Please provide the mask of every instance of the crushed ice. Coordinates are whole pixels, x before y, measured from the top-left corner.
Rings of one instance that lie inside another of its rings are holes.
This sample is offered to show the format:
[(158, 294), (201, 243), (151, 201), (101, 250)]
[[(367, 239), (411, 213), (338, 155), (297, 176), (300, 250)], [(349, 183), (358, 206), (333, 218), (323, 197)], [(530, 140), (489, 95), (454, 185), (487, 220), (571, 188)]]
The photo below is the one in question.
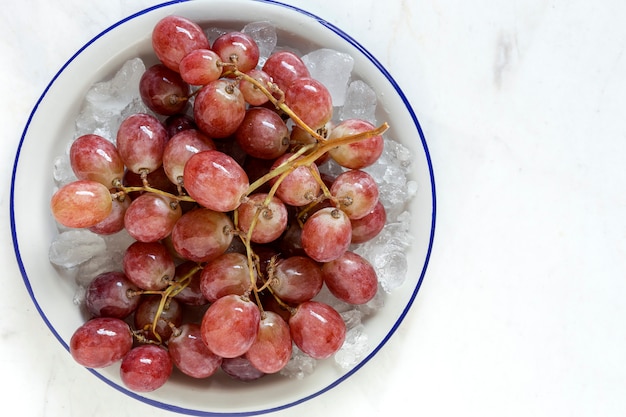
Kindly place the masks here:
[[(388, 222), (379, 235), (368, 242), (349, 248), (371, 261), (379, 276), (379, 290), (375, 297), (366, 304), (355, 306), (337, 299), (324, 287), (314, 300), (328, 303), (342, 315), (347, 327), (346, 339), (342, 347), (335, 355), (335, 362), (341, 369), (350, 369), (364, 359), (371, 348), (364, 320), (384, 306), (386, 294), (403, 285), (407, 272), (406, 252), (413, 242), (409, 230), (411, 215), (406, 210), (406, 203), (417, 193), (417, 183), (409, 179), (412, 155), (408, 148), (385, 135), (385, 144), (383, 153), (377, 162), (365, 170), (379, 179), (380, 200), (386, 208)], [(88, 91), (82, 110), (76, 121), (74, 139), (84, 134), (95, 133), (114, 142), (118, 127), (124, 118), (133, 113), (142, 112), (151, 113), (143, 103), (137, 86), (146, 66), (140, 58), (128, 60), (110, 80), (97, 83)], [(82, 304), (86, 287), (93, 278), (103, 272), (120, 269), (124, 251), (134, 240), (124, 231), (111, 236), (99, 236), (87, 230), (66, 230), (60, 227), (58, 235), (51, 245), (49, 252), (50, 262), (63, 269), (74, 271), (77, 287), (73, 302), (78, 305)], [(352, 79), (353, 58), (345, 53), (323, 48), (308, 53), (302, 57), (312, 76), (325, 84), (331, 93), (337, 121), (353, 118), (365, 119), (376, 126), (377, 95), (375, 91), (361, 79)], [(252, 36), (259, 45), (261, 59), (259, 69), (271, 53), (279, 48), (275, 28), (268, 22), (260, 21), (248, 24), (241, 30)], [(279, 374), (301, 380), (314, 371), (318, 362), (294, 346), (292, 358)], [(54, 162), (53, 177), (58, 187), (76, 179), (66, 154), (57, 156)], [(212, 27), (205, 30), (211, 44), (219, 36), (228, 31), (224, 28)], [(331, 161), (319, 169), (334, 176), (345, 170)]]

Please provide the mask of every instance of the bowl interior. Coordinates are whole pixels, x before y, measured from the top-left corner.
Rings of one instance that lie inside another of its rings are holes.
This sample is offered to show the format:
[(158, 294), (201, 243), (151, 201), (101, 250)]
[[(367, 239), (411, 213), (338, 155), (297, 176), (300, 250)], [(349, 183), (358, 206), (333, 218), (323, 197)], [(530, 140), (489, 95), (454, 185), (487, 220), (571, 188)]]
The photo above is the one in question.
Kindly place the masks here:
[(58, 232), (49, 208), (49, 200), (54, 188), (52, 173), (54, 157), (64, 152), (67, 141), (73, 134), (74, 124), (85, 94), (93, 83), (110, 78), (127, 60), (138, 56), (152, 61), (150, 34), (155, 23), (166, 15), (177, 14), (191, 18), (201, 24), (236, 29), (251, 21), (270, 20), (278, 29), (279, 44), (294, 47), (305, 53), (323, 46), (348, 53), (354, 58), (354, 76), (367, 82), (378, 94), (378, 121), (388, 121), (391, 127), (387, 134), (410, 149), (413, 155), (411, 178), (417, 183), (418, 192), (408, 208), (411, 214), (411, 233), (414, 239), (408, 258), (408, 276), (403, 286), (386, 295), (385, 306), (365, 321), (371, 348), (364, 360), (349, 370), (342, 369), (330, 361), (321, 361), (313, 374), (301, 380), (293, 380), (276, 375), (263, 378), (259, 383), (243, 384), (221, 377), (198, 381), (174, 376), (164, 387), (152, 393), (138, 394), (126, 390), (121, 383), (116, 366), (92, 372), (101, 379), (125, 394), (158, 407), (187, 414), (206, 415), (235, 413), (258, 414), (292, 406), (314, 397), (343, 381), (372, 358), (394, 332), (413, 302), (425, 273), (433, 240), (435, 213), (435, 198), (432, 168), (425, 140), (416, 117), (403, 93), (380, 63), (350, 37), (325, 21), (296, 8), (271, 1), (221, 0), (165, 3), (145, 10), (114, 25), (90, 41), (65, 64), (46, 88), (28, 120), (15, 161), (11, 191), (11, 221), (15, 251), (27, 289), (45, 322), (66, 349), (71, 335), (84, 319), (76, 305), (72, 302), (76, 283), (63, 277), (47, 260), (49, 244)]

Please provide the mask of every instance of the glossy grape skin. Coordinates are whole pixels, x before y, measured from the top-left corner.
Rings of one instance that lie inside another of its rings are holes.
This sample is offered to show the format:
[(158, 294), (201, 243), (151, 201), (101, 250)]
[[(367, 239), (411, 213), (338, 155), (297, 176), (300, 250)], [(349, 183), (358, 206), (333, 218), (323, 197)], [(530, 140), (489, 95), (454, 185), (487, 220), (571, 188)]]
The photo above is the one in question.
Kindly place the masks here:
[(137, 113), (129, 116), (123, 120), (118, 130), (116, 138), (116, 142), (119, 153), (127, 168), (133, 172), (138, 173), (146, 173), (153, 172), (162, 165), (162, 157), (164, 148), (169, 138), (166, 129), (157, 118), (151, 115), (143, 113)]
[(204, 86), (197, 95), (195, 99), (193, 112), (195, 121), (199, 129), (212, 138), (225, 138), (233, 134), (241, 123), (245, 115), (246, 105), (244, 98), (237, 85), (234, 81), (223, 79), (218, 79)]
[(74, 228), (86, 228), (91, 227), (104, 220), (112, 212), (112, 198), (108, 188), (99, 182), (88, 180), (79, 180), (69, 183), (63, 186), (54, 193), (50, 202), (51, 211), (56, 221), (67, 227)]
[(376, 272), (373, 267), (365, 258), (351, 251), (347, 251), (335, 260), (325, 263), (322, 267), (322, 272), (325, 283), (331, 293), (341, 300), (351, 304), (364, 304), (371, 300), (376, 294), (378, 289), (378, 281)]
[[(309, 169), (319, 172), (317, 165), (313, 164), (310, 167), (306, 166), (301, 166), (296, 168), (283, 179), (276, 192), (276, 196), (282, 200), (285, 204), (298, 207), (304, 206), (314, 201), (321, 192), (321, 187)], [(271, 170), (276, 169), (288, 159), (294, 155), (291, 153), (286, 153), (277, 159), (272, 166)], [(275, 177), (270, 180), (270, 184), (275, 184), (279, 177)]]
[(139, 87), (140, 95), (144, 103), (149, 109), (158, 114), (169, 116), (183, 112), (188, 103), (188, 98), (190, 94), (190, 88), (188, 83), (183, 79), (179, 73), (168, 68), (162, 64), (157, 64), (148, 68), (143, 74), (140, 80)]
[(140, 296), (132, 294), (140, 288), (130, 281), (123, 272), (117, 271), (112, 271), (97, 275), (89, 284), (86, 290), (85, 297), (85, 306), (93, 317), (110, 317), (123, 319), (130, 315), (138, 307), (140, 300)]
[(317, 295), (323, 286), (323, 276), (319, 264), (314, 261), (310, 258), (305, 256), (295, 255), (279, 261), (275, 269), (275, 274), (270, 286), (275, 294), (282, 300), (288, 303), (297, 304), (311, 299)]
[[(383, 151), (384, 145), (384, 141), (382, 135), (378, 135), (365, 139), (349, 144), (343, 145), (330, 149), (328, 153), (338, 164), (344, 167), (352, 169), (361, 169), (371, 165), (379, 158)], [(331, 129), (328, 140), (332, 140), (373, 130), (375, 126), (366, 121), (358, 119), (348, 119), (343, 121)]]
[(290, 107), (293, 112), (299, 116), (302, 121), (314, 130), (322, 128), (325, 124), (331, 120), (333, 112), (332, 98), (327, 88), (320, 82), (313, 78), (307, 77), (296, 79), (290, 83), (285, 92), (285, 104)]
[(124, 229), (125, 226), (124, 221), (125, 214), (131, 202), (131, 198), (129, 196), (125, 196), (121, 200), (117, 198), (112, 199), (112, 207), (111, 211), (107, 217), (101, 221), (90, 227), (88, 229), (94, 233), (102, 235), (109, 235), (117, 233)]
[(264, 373), (254, 367), (250, 361), (244, 356), (238, 356), (240, 357), (228, 358), (223, 358), (222, 360), (221, 369), (229, 376), (237, 381), (246, 382), (251, 382), (265, 376)]
[(372, 211), (378, 202), (379, 192), (375, 179), (371, 175), (364, 171), (358, 170), (349, 170), (337, 176), (330, 189), (330, 193), (339, 201), (339, 208), (347, 214), (350, 219), (358, 219), (363, 217)]
[(302, 230), (301, 240), (302, 246), (307, 255), (317, 262), (328, 262), (337, 258), (347, 250), (351, 242), (351, 237), (352, 229), (350, 220), (343, 211), (332, 207), (328, 207), (317, 211), (306, 220)]
[(258, 210), (260, 210), (257, 220), (252, 231), (250, 240), (255, 243), (267, 243), (272, 242), (279, 238), (286, 229), (288, 221), (288, 213), (285, 205), (278, 197), (272, 197), (266, 207), (263, 205), (268, 195), (264, 193), (254, 193), (248, 197), (246, 201), (239, 206), (238, 211), (239, 227), (243, 232), (247, 234), (251, 227)]
[[(263, 105), (269, 101), (267, 95), (252, 82), (245, 78), (240, 79), (239, 88), (246, 102), (252, 106), (259, 106)], [(272, 83), (272, 79), (265, 71), (255, 68), (245, 73), (270, 91), (270, 83)]]
[(289, 362), (292, 352), (292, 340), (288, 324), (280, 315), (271, 311), (264, 311), (260, 320), (258, 333), (255, 341), (245, 354), (245, 356), (255, 368), (264, 373), (269, 374), (278, 372)]
[(286, 89), (295, 79), (300, 78), (309, 77), (310, 74), (308, 69), (300, 57), (291, 51), (284, 50), (272, 53), (267, 59), (263, 66), (263, 70), (270, 76), (275, 84), (284, 92)]
[(103, 368), (109, 366), (123, 358), (130, 350), (133, 344), (133, 338), (131, 330), (128, 324), (119, 318), (102, 317), (90, 319), (78, 328), (73, 334), (70, 340), (69, 346), (70, 352), (75, 361), (84, 366), (90, 368)]
[(150, 193), (145, 193), (140, 195), (131, 202), (124, 215), (124, 225), (129, 235), (135, 239), (142, 242), (155, 242), (163, 239), (170, 234), (175, 224), (182, 215), (182, 210), (179, 204), (172, 204), (172, 200), (169, 197), (158, 194)]
[(246, 193), (249, 186), (249, 181), (247, 175), (243, 169), (231, 156), (216, 150), (207, 150), (192, 155), (188, 160), (184, 168), (183, 181), (188, 194), (196, 201), (204, 207), (215, 211), (224, 212), (232, 211), (240, 205), (242, 196)]
[(236, 64), (237, 69), (242, 72), (247, 72), (255, 68), (258, 63), (260, 54), (258, 46), (254, 40), (247, 34), (236, 31), (231, 31), (219, 36), (213, 43), (211, 49), (217, 53), (223, 62)]
[(370, 240), (379, 234), (386, 224), (386, 211), (380, 199), (373, 210), (365, 216), (359, 219), (351, 219), (352, 231), (351, 244), (357, 244), (362, 243)]
[(346, 326), (340, 314), (334, 309), (327, 304), (315, 301), (308, 301), (299, 305), (294, 313), (289, 320), (289, 325), (292, 339), (298, 348), (310, 356), (315, 359), (324, 359), (329, 357), (338, 351), (345, 341), (346, 330)]
[(197, 49), (187, 54), (180, 62), (179, 67), (179, 71), (181, 76), (184, 81), (192, 85), (198, 86), (205, 85), (220, 78), (222, 71), (221, 60), (219, 56), (215, 51), (208, 49)]
[(173, 246), (176, 252), (185, 259), (197, 262), (207, 262), (213, 260), (226, 251), (232, 242), (234, 226), (231, 220), (225, 213), (219, 212), (204, 208), (197, 208), (184, 214), (175, 225), (172, 231), (171, 237)]
[(203, 151), (217, 149), (212, 139), (196, 129), (186, 129), (176, 134), (170, 138), (165, 147), (163, 155), (163, 167), (166, 174), (169, 179), (173, 184), (182, 185), (184, 169), (186, 163), (193, 154)]
[(229, 252), (223, 254), (206, 264), (201, 273), (200, 284), (200, 289), (205, 298), (211, 302), (215, 302), (220, 298), (226, 295), (243, 295), (250, 289), (251, 285), (250, 270), (248, 264), (246, 255), (235, 252)]
[(173, 363), (166, 349), (162, 347), (152, 344), (143, 344), (135, 347), (123, 358), (120, 369), (120, 376), (122, 381), (126, 387), (135, 392), (151, 392), (163, 386), (169, 378), (173, 370)]
[(195, 323), (185, 323), (178, 327), (176, 332), (172, 335), (168, 341), (168, 350), (174, 364), (179, 370), (185, 374), (194, 378), (206, 378), (214, 374), (220, 367), (223, 359), (211, 352), (202, 340), (201, 335), (200, 325)]
[(266, 108), (260, 107), (248, 109), (242, 122), (235, 133), (235, 137), (240, 147), (248, 154), (256, 158), (267, 159), (275, 159), (285, 154), (289, 146), (289, 130), (283, 120), (276, 112)]
[(89, 180), (96, 181), (101, 183), (109, 188), (113, 187), (116, 181), (121, 181), (124, 174), (124, 164), (114, 144), (101, 136), (94, 134), (88, 134), (79, 137), (72, 143), (69, 153), (70, 161), (72, 169), (77, 178), (81, 180)]
[(225, 295), (210, 305), (202, 319), (201, 328), (202, 339), (211, 351), (224, 358), (233, 358), (243, 355), (256, 340), (260, 319), (260, 311), (256, 304), (237, 295)]
[(190, 52), (197, 49), (209, 49), (209, 42), (205, 34), (200, 26), (189, 19), (179, 16), (170, 15), (165, 17), (158, 22), (153, 29), (152, 36), (152, 47), (159, 60), (170, 69), (178, 72), (180, 61)]
[(123, 257), (123, 269), (128, 279), (141, 289), (148, 290), (161, 290), (168, 286), (175, 275), (175, 266), (173, 258), (165, 246), (159, 242), (144, 242), (136, 241), (129, 246), (126, 250)]
[[(160, 304), (162, 299), (159, 295), (144, 295), (135, 312), (134, 319), (135, 329), (140, 330), (145, 337), (151, 340), (159, 340), (153, 331), (152, 327)], [(165, 341), (169, 339), (173, 333), (172, 325), (176, 327), (182, 325), (183, 317), (183, 309), (179, 302), (175, 299), (169, 299), (163, 309), (156, 324), (154, 330), (159, 336), (161, 341)]]

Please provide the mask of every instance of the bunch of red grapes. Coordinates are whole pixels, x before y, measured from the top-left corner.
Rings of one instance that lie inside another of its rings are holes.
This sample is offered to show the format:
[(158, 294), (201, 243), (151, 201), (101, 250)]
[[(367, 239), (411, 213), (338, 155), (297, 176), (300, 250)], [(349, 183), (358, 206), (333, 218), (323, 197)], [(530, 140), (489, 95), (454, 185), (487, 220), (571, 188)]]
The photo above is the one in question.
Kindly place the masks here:
[[(210, 45), (204, 30), (196, 23), (180, 16), (168, 16), (155, 24), (151, 42), (159, 63), (146, 70), (138, 86), (145, 105), (155, 114), (139, 113), (123, 119), (114, 142), (92, 133), (79, 137), (71, 144), (70, 161), (77, 180), (61, 187), (50, 200), (55, 219), (65, 227), (84, 228), (103, 235), (125, 231), (135, 240), (124, 253), (122, 269), (97, 275), (86, 289), (85, 305), (91, 316), (72, 336), (69, 350), (77, 362), (89, 368), (103, 368), (121, 360), (121, 379), (129, 389), (139, 392), (153, 391), (165, 383), (175, 367), (193, 378), (208, 378), (220, 369), (238, 379), (249, 380), (280, 371), (291, 360), (293, 345), (317, 360), (327, 358), (342, 348), (347, 328), (340, 314), (328, 304), (313, 300), (325, 284), (336, 298), (355, 305), (369, 302), (378, 290), (376, 271), (366, 259), (349, 250), (351, 244), (364, 242), (377, 235), (387, 221), (374, 178), (361, 169), (374, 163), (382, 153), (385, 124), (379, 127), (355, 118), (332, 124), (333, 107), (330, 92), (312, 76), (298, 55), (288, 51), (274, 52), (260, 67), (259, 48), (249, 35), (239, 32), (224, 33)], [(345, 169), (335, 177), (322, 174), (317, 166), (331, 159)], [(202, 311), (191, 319), (186, 310)]]

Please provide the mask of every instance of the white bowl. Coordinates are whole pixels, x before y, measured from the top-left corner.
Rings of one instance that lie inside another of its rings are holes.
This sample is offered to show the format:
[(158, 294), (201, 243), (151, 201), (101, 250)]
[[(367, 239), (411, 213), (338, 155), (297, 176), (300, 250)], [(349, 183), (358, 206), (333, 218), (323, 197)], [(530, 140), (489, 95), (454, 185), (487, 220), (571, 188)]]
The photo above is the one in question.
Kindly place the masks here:
[(369, 84), (378, 94), (378, 120), (390, 123), (389, 135), (410, 149), (414, 156), (411, 178), (418, 184), (418, 192), (408, 208), (412, 214), (410, 231), (415, 240), (408, 254), (408, 276), (403, 286), (386, 295), (385, 307), (367, 319), (365, 324), (371, 347), (364, 359), (350, 370), (344, 370), (329, 361), (321, 361), (313, 373), (300, 381), (273, 375), (251, 384), (243, 384), (224, 378), (214, 378), (204, 381), (191, 381), (177, 377), (153, 393), (137, 394), (123, 387), (116, 366), (100, 370), (92, 370), (93, 374), (126, 395), (160, 408), (189, 415), (212, 415), (221, 414), (256, 415), (290, 407), (316, 397), (344, 381), (376, 355), (398, 327), (413, 303), (425, 274), (434, 236), (436, 206), (433, 171), (425, 139), (416, 116), (400, 88), (381, 64), (356, 41), (333, 25), (305, 11), (269, 0), (218, 0), (214, 1), (173, 2), (155, 6), (124, 19), (96, 36), (68, 60), (41, 95), (26, 125), (15, 160), (11, 189), (10, 213), (15, 252), (27, 290), (43, 319), (62, 345), (67, 349), (70, 336), (85, 319), (72, 301), (75, 291), (75, 283), (63, 279), (55, 268), (47, 261), (49, 246), (57, 233), (56, 225), (49, 209), (49, 202), (54, 186), (52, 175), (54, 157), (61, 154), (74, 129), (74, 122), (85, 94), (92, 84), (112, 76), (127, 59), (151, 55), (150, 33), (155, 23), (164, 16), (174, 14), (186, 16), (200, 23), (236, 29), (251, 21), (268, 20), (276, 25), (281, 43), (293, 46), (304, 52), (321, 47), (326, 47), (349, 53), (354, 59), (354, 75)]

